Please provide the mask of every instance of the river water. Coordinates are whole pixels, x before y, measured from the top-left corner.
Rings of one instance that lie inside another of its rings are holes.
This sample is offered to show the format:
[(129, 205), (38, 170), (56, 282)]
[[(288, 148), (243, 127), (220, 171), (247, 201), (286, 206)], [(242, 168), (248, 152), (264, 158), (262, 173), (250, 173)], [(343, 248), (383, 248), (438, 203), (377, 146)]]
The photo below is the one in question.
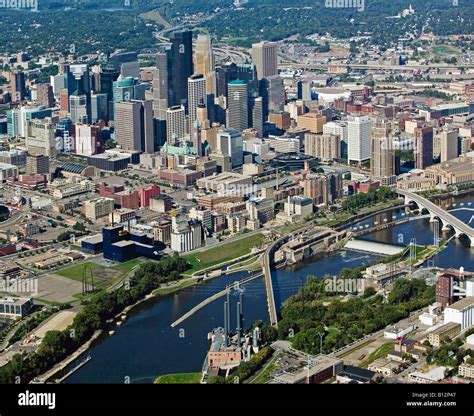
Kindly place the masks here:
[[(204, 299), (225, 288), (228, 283), (242, 279), (246, 273), (238, 273), (231, 276), (214, 279), (174, 294), (148, 301), (135, 308), (121, 327), (117, 327), (115, 335), (109, 337), (106, 330), (88, 352), (93, 359), (67, 379), (65, 383), (151, 383), (159, 374), (200, 371), (208, 347), (207, 334), (212, 328), (223, 325), (223, 298), (208, 305), (189, 318), (178, 327), (172, 329), (170, 324)], [(342, 250), (287, 269), (281, 269), (273, 273), (275, 300), (278, 305), (298, 290), (308, 275), (323, 276), (327, 274), (335, 275), (345, 267), (354, 268), (373, 263), (379, 256), (354, 251)], [(414, 220), (363, 237), (374, 241), (406, 245), (415, 237), (418, 244), (433, 244), (433, 226), (427, 218)], [(244, 327), (248, 327), (257, 320), (268, 321), (267, 303), (263, 279), (258, 279), (244, 285)], [(463, 267), (467, 270), (474, 270), (474, 252), (465, 241), (453, 238), (445, 250), (434, 258), (434, 265), (441, 267)], [(452, 213), (468, 224), (474, 214), (474, 195), (439, 201), (443, 206), (457, 204)], [(403, 218), (401, 209), (378, 216), (357, 225), (373, 225), (375, 221), (380, 222)], [(234, 293), (231, 298), (231, 326), (235, 328), (236, 304), (238, 295)], [(439, 233), (444, 240), (450, 238), (452, 233)]]

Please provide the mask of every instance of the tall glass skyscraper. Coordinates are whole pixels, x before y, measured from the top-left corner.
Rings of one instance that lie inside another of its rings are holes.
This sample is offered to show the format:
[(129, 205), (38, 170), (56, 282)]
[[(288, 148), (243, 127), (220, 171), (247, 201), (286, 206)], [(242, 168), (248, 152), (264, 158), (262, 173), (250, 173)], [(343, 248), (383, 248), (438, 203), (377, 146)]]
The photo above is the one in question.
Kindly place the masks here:
[(169, 56), (168, 63), (168, 70), (169, 106), (180, 105), (186, 103), (188, 95), (187, 86), (187, 80), (193, 73), (192, 31), (180, 31), (174, 32), (170, 35), (171, 48), (168, 51)]

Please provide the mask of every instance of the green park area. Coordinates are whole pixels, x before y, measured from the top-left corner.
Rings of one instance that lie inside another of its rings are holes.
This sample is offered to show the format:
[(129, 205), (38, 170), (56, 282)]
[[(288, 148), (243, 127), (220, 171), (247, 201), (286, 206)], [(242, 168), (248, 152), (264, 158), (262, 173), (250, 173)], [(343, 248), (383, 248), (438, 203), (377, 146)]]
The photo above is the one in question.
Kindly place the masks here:
[(264, 241), (264, 235), (260, 233), (227, 243), (220, 244), (215, 247), (186, 256), (185, 258), (192, 268), (188, 270), (186, 274), (191, 274), (195, 272), (221, 263), (227, 261), (249, 254), (252, 248), (261, 245)]
[(155, 380), (154, 384), (199, 384), (201, 379), (201, 373), (179, 373), (175, 374), (170, 374), (158, 376)]
[(88, 282), (91, 283), (90, 271), (92, 271), (95, 289), (105, 289), (117, 283), (122, 279), (126, 277), (128, 273), (142, 261), (141, 259), (136, 259), (109, 267), (90, 261), (68, 267), (58, 271), (54, 274), (73, 280), (82, 282), (85, 270), (87, 269), (86, 273)]

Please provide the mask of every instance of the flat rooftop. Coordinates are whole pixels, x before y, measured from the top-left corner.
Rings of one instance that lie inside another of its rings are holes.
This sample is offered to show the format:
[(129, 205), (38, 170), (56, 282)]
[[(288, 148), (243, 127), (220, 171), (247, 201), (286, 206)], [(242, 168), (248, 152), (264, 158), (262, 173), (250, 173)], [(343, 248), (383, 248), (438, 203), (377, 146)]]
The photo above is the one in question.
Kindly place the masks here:
[(470, 296), (472, 297), (467, 297), (456, 302), (446, 307), (447, 308), (454, 309), (460, 311), (462, 311), (466, 309), (474, 306), (474, 297)]

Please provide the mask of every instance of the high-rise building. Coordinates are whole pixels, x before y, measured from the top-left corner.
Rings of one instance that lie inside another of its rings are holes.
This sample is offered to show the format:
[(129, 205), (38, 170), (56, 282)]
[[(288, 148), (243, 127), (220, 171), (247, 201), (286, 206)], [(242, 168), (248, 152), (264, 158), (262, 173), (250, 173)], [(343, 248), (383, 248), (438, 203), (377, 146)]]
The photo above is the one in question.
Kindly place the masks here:
[(424, 169), (433, 164), (433, 127), (418, 127), (414, 129), (414, 149), (415, 169)]
[[(71, 104), (75, 103), (77, 104), (78, 99), (71, 100), (71, 96), (80, 97), (85, 97), (85, 105), (87, 120), (86, 122), (89, 122), (91, 117), (91, 84), (88, 65), (83, 64), (74, 64), (69, 66), (69, 71), (67, 75), (67, 82), (69, 109), (71, 113)], [(82, 106), (82, 101), (80, 106)], [(82, 114), (82, 109), (80, 111)]]
[(354, 162), (361, 163), (370, 159), (370, 150), (371, 130), (372, 122), (370, 118), (366, 116), (350, 116), (347, 123), (348, 127), (348, 162)]
[(228, 93), (228, 86), (229, 82), (238, 79), (238, 74), (237, 76), (238, 71), (236, 63), (228, 63), (221, 66), (216, 69), (216, 96), (222, 96), (227, 97)]
[(100, 129), (98, 126), (94, 126), (85, 124), (76, 123), (74, 126), (74, 132), (75, 154), (83, 156), (90, 156), (94, 155), (98, 153), (98, 149), (100, 145)]
[(58, 151), (64, 154), (68, 155), (72, 153), (74, 146), (72, 130), (73, 132), (73, 125), (71, 119), (62, 119), (57, 122), (56, 127), (56, 138), (58, 142)]
[(248, 100), (249, 102), (247, 84), (241, 80), (230, 81), (228, 88), (228, 105), (226, 127), (234, 129), (241, 132), (249, 127), (249, 123)]
[(22, 106), (22, 107), (10, 110), (7, 111), (7, 135), (12, 138), (15, 137), (26, 137), (28, 133), (27, 130), (29, 120), (40, 119), (52, 116), (52, 110), (49, 108), (44, 108), (40, 106)]
[(139, 82), (138, 79), (130, 77), (125, 78), (119, 77), (117, 81), (113, 82), (113, 99), (114, 115), (116, 103), (121, 102), (128, 102), (134, 100), (145, 100), (145, 92), (149, 84)]
[(268, 120), (269, 113), (272, 112), (277, 113), (284, 110), (285, 100), (285, 91), (283, 79), (278, 74), (273, 76), (269, 76), (261, 80), (259, 85), (260, 95), (263, 99), (263, 111), (264, 121)]
[(248, 125), (257, 131), (259, 137), (263, 137), (263, 128), (264, 124), (263, 119), (263, 101), (262, 97), (251, 97), (249, 103), (249, 115), (250, 119)]
[(27, 126), (26, 146), (29, 154), (34, 155), (44, 155), (50, 158), (55, 158), (57, 154), (56, 137), (56, 125), (52, 118), (47, 118), (43, 119), (35, 119), (28, 121)]
[(194, 136), (196, 129), (195, 125), (197, 120), (197, 109), (199, 104), (204, 104), (206, 101), (206, 78), (201, 74), (195, 74), (188, 78), (188, 107), (189, 127), (191, 139)]
[(108, 121), (108, 94), (102, 93), (92, 93), (91, 96), (91, 123), (95, 123), (100, 120)]
[(440, 142), (440, 162), (445, 162), (454, 159), (458, 156), (458, 130), (449, 130), (445, 129), (439, 134)]
[(278, 75), (278, 45), (273, 42), (267, 42), (263, 41), (252, 45), (252, 63), (256, 66), (258, 79), (262, 79), (271, 76)]
[(316, 157), (322, 160), (329, 161), (334, 159), (338, 159), (341, 157), (340, 144), (340, 140), (339, 136), (331, 135), (321, 135), (310, 133), (306, 133), (304, 137), (305, 154)]
[(171, 107), (167, 110), (166, 117), (167, 142), (174, 145), (180, 139), (184, 138), (186, 135), (185, 110), (184, 106), (180, 105)]
[(388, 186), (396, 184), (396, 174), (395, 151), (392, 140), (390, 124), (382, 121), (378, 121), (373, 126), (371, 130), (371, 152), (370, 159), (371, 179), (378, 181), (384, 186)]
[(50, 166), (49, 161), (49, 157), (45, 155), (38, 155), (34, 156), (29, 154), (26, 159), (26, 174), (28, 175), (45, 174), (49, 174), (49, 170)]
[(74, 93), (69, 96), (69, 108), (70, 118), (73, 123), (84, 123), (86, 124), (90, 122), (90, 120), (88, 116), (87, 97), (85, 94), (78, 94)]
[(166, 52), (160, 52), (155, 57), (157, 70), (156, 68), (153, 72), (153, 79), (152, 83), (153, 89), (153, 103), (154, 117), (160, 120), (166, 120), (166, 112), (169, 106), (168, 101), (168, 56)]
[(118, 144), (122, 149), (139, 151), (149, 153), (154, 153), (153, 117), (152, 100), (145, 101), (133, 100), (130, 102), (121, 102), (116, 104), (116, 138)]
[(198, 74), (203, 74), (206, 81), (206, 94), (216, 94), (216, 79), (215, 66), (214, 53), (213, 55), (211, 36), (208, 34), (199, 34), (196, 40), (194, 55), (194, 71)]
[(52, 108), (54, 105), (54, 98), (53, 89), (51, 85), (47, 84), (38, 84), (37, 87), (37, 100), (38, 104), (47, 108)]
[(228, 128), (223, 130), (222, 130), (217, 133), (217, 150), (224, 155), (227, 155), (231, 157), (232, 168), (238, 167), (243, 164), (243, 139), (241, 133), (235, 129)]
[(168, 70), (169, 106), (173, 106), (185, 104), (187, 100), (187, 79), (194, 73), (193, 68), (192, 35), (192, 31), (180, 31), (171, 33), (170, 37), (171, 47), (169, 51)]
[(12, 101), (16, 102), (24, 100), (26, 92), (25, 80), (25, 76), (24, 72), (18, 71), (14, 71), (11, 75), (11, 83)]
[(312, 84), (310, 80), (299, 80), (297, 83), (297, 98), (306, 102), (308, 102), (312, 101)]
[(110, 56), (109, 61), (107, 64), (116, 71), (120, 71), (119, 72), (122, 78), (130, 77), (135, 78), (139, 78), (139, 71), (138, 54), (135, 52), (119, 52), (121, 53), (116, 53)]

